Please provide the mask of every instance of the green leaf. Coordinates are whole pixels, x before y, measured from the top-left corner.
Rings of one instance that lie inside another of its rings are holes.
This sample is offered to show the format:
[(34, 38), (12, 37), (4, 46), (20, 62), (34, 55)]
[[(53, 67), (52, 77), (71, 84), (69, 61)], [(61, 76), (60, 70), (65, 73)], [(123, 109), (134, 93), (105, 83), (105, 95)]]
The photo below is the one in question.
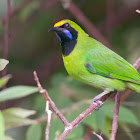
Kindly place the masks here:
[(0, 102), (13, 99), (24, 97), (28, 95), (32, 94), (39, 91), (39, 88), (35, 87), (27, 86), (15, 86), (8, 88), (0, 92)]
[(26, 140), (41, 140), (41, 136), (42, 132), (41, 124), (35, 124), (37, 125), (33, 125), (28, 128), (26, 136)]
[(0, 112), (0, 140), (3, 140), (4, 138), (5, 125), (4, 124), (4, 118), (1, 111)]
[(0, 71), (2, 71), (6, 66), (9, 62), (9, 61), (4, 59), (0, 59)]
[(6, 75), (8, 76), (5, 76), (1, 78), (0, 79), (0, 88), (8, 82), (8, 80), (13, 76), (9, 75)]
[(13, 114), (17, 116), (22, 118), (26, 118), (27, 117), (35, 114), (37, 112), (34, 110), (29, 110), (21, 108), (7, 108), (9, 109), (5, 109), (3, 112), (4, 114), (8, 113), (6, 114)]
[(26, 118), (26, 117), (34, 114), (36, 112), (32, 110), (27, 110), (20, 108), (10, 108), (8, 109), (7, 109), (3, 111), (2, 111), (5, 121), (5, 125), (6, 129), (17, 127), (22, 126), (33, 124), (37, 123), (35, 122), (37, 121), (33, 120)]

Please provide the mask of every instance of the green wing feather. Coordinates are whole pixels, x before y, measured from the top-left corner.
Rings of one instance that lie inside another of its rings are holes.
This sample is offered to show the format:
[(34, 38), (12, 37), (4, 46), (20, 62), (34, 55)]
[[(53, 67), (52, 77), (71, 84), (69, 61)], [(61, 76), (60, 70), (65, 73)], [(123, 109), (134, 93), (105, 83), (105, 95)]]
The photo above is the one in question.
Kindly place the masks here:
[[(130, 64), (120, 56), (106, 47), (104, 45), (97, 41), (88, 37), (90, 39), (88, 43), (87, 42), (88, 46), (86, 48), (91, 51), (87, 51), (87, 53), (85, 57), (85, 62), (86, 62), (85, 66), (86, 66), (87, 62), (90, 67), (86, 67), (88, 71), (95, 73), (96, 70), (96, 73), (103, 76), (107, 76), (113, 78), (122, 80), (127, 81), (133, 82), (139, 84), (140, 84), (140, 75), (131, 64)], [(93, 69), (93, 72), (92, 71)]]

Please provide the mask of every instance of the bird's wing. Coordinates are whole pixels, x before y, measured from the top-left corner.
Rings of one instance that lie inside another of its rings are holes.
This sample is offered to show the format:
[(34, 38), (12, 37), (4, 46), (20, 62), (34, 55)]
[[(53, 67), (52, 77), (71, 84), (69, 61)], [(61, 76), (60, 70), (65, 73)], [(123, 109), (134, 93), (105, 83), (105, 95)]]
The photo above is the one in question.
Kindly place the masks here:
[(84, 55), (85, 61), (85, 66), (89, 72), (94, 73), (107, 77), (123, 80), (133, 82), (139, 84), (140, 84), (140, 74), (136, 71), (134, 67), (121, 57), (117, 54), (109, 49), (105, 47), (101, 44), (99, 43), (100, 46), (98, 47), (90, 48), (90, 49), (86, 55), (85, 57)]

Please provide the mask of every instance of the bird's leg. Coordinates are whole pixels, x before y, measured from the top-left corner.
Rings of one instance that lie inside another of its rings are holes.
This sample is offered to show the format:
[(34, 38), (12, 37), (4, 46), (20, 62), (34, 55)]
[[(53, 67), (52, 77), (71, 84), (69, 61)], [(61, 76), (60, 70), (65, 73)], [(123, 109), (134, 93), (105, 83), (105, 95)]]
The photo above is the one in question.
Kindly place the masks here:
[(99, 104), (99, 107), (95, 110), (97, 110), (102, 107), (104, 102), (101, 98), (103, 97), (106, 98), (105, 96), (107, 95), (108, 98), (108, 94), (116, 91), (104, 90), (103, 92), (98, 95), (94, 97), (90, 105), (94, 103), (95, 102)]

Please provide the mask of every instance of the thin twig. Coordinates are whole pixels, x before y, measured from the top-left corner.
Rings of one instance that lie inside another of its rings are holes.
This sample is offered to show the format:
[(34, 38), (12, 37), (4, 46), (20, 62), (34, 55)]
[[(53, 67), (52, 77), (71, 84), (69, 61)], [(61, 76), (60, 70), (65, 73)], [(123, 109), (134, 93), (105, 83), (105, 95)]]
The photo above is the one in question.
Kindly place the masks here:
[(37, 76), (37, 75), (36, 71), (33, 72), (34, 76), (34, 77), (38, 87), (40, 88), (40, 93), (43, 94), (44, 97), (46, 101), (49, 101), (49, 104), (51, 108), (58, 117), (62, 122), (64, 125), (65, 126), (69, 126), (69, 122), (67, 120), (58, 109), (54, 103), (48, 95), (48, 92), (44, 89), (42, 87)]
[(77, 127), (79, 123), (94, 111), (99, 105), (96, 103), (94, 103), (91, 105), (84, 111), (74, 120), (69, 124), (72, 124), (68, 127), (65, 127), (65, 129), (61, 135), (58, 139), (59, 140), (64, 140), (67, 135), (76, 127)]
[[(94, 103), (91, 105), (84, 111), (74, 120), (70, 123), (66, 120), (66, 119), (57, 108), (54, 103), (48, 95), (48, 92), (44, 89), (42, 87), (37, 76), (37, 75), (36, 71), (33, 72), (34, 76), (34, 77), (38, 87), (40, 88), (40, 93), (42, 93), (46, 101), (48, 101), (50, 106), (54, 112), (59, 118), (63, 123), (65, 127), (65, 130), (64, 131), (58, 139), (59, 140), (64, 140), (67, 135), (76, 127), (77, 127), (79, 123), (94, 111), (99, 105), (98, 103)], [(107, 97), (105, 96), (106, 97), (102, 97), (101, 96), (100, 101), (104, 102), (107, 98), (109, 95)], [(45, 131), (48, 132), (48, 130)]]
[(108, 47), (111, 48), (111, 45), (110, 44), (105, 38), (97, 29), (82, 12), (71, 0), (70, 2), (66, 8), (67, 9), (68, 9), (70, 13), (74, 16), (79, 23), (84, 26), (90, 35), (98, 40)]
[(99, 138), (99, 140), (104, 140), (101, 135), (98, 134), (94, 131), (91, 132)]
[(118, 117), (119, 113), (120, 99), (120, 94), (118, 91), (117, 94), (115, 96), (115, 106), (113, 118), (112, 127), (111, 137), (110, 140), (115, 140), (118, 127)]
[(5, 27), (4, 31), (5, 29), (4, 38), (4, 57), (6, 60), (8, 56), (8, 52), (9, 38), (9, 21), (11, 8), (10, 1), (11, 0), (7, 0), (7, 9), (5, 19)]
[[(8, 55), (8, 51), (9, 41), (9, 22), (11, 7), (10, 0), (7, 0), (7, 7), (5, 8), (7, 8), (5, 17), (4, 32), (4, 57), (3, 55), (4, 59), (7, 59)], [(7, 72), (7, 66), (2, 72), (2, 77), (6, 76)], [(1, 104), (1, 108), (4, 109), (6, 106), (6, 102), (4, 102)], [(2, 88), (3, 90), (6, 89), (6, 83)]]
[[(9, 22), (11, 7), (10, 0), (7, 0), (7, 7), (5, 19), (4, 30), (5, 31), (4, 34), (4, 59), (7, 59), (8, 55), (8, 51), (9, 41)], [(7, 72), (7, 68), (5, 68), (2, 73), (2, 76), (5, 76)], [(6, 89), (6, 86), (5, 87)]]
[[(65, 127), (65, 129), (58, 139), (59, 140), (64, 140), (67, 135), (76, 127), (77, 127), (79, 123), (92, 113), (95, 109), (99, 107), (99, 104), (95, 102), (92, 104), (84, 111), (74, 120), (71, 122), (69, 127)], [(104, 102), (111, 94), (111, 91), (110, 93), (104, 96), (101, 96), (99, 100), (99, 102), (100, 100), (103, 104)]]
[[(66, 119), (57, 108), (54, 103), (48, 95), (47, 91), (44, 89), (42, 87), (37, 76), (36, 72), (34, 70), (34, 74), (35, 80), (37, 84), (40, 89), (40, 93), (42, 93), (45, 99), (49, 102), (50, 106), (54, 112), (59, 118), (63, 123), (65, 127), (65, 129), (63, 133), (62, 133), (58, 139), (59, 140), (64, 140), (69, 133), (76, 127), (77, 127), (79, 123), (94, 111), (99, 105), (97, 102), (96, 104), (96, 102), (91, 105), (84, 111), (74, 120), (70, 123), (66, 120)], [(112, 128), (111, 140), (115, 140), (117, 130), (118, 126), (118, 118), (119, 110), (120, 100), (120, 96), (119, 92), (118, 92), (115, 98), (115, 106), (113, 119)], [(109, 97), (111, 93), (106, 96), (101, 97), (99, 100), (103, 102)], [(138, 59), (135, 64), (134, 66), (137, 68), (140, 64), (138, 63), (140, 63), (139, 59)]]
[[(118, 117), (119, 113), (120, 99), (120, 92), (118, 92), (115, 97), (115, 106), (113, 118), (112, 126), (111, 139), (109, 140), (115, 140), (118, 127)], [(137, 70), (140, 66), (140, 59), (139, 57), (133, 65)], [(126, 90), (126, 94), (125, 95), (122, 99), (124, 100), (128, 97), (131, 92), (130, 90)]]
[(49, 140), (49, 130), (50, 126), (51, 118), (52, 111), (50, 110), (49, 109), (49, 101), (46, 101), (46, 112), (48, 115), (47, 123), (46, 134), (46, 139), (44, 140)]
[[(136, 9), (140, 9), (140, 2), (136, 3), (135, 5), (131, 4), (133, 5), (129, 7), (128, 6), (124, 6), (120, 8), (116, 11), (115, 10), (115, 14), (112, 14), (112, 19), (111, 24), (112, 30), (116, 28), (116, 27), (121, 25), (125, 22), (131, 19), (134, 19), (136, 17), (136, 13), (134, 11), (138, 12), (136, 10)], [(100, 23), (99, 24), (102, 31), (106, 31), (106, 29), (101, 25), (105, 25), (106, 23), (106, 21), (104, 21)]]
[(134, 17), (136, 16), (134, 15), (136, 15), (134, 11), (135, 11), (135, 10), (140, 8), (140, 2), (136, 3), (138, 4), (132, 5), (132, 6), (128, 8), (129, 7), (123, 7), (118, 10), (118, 12), (116, 12), (113, 18), (112, 24), (113, 28), (114, 28), (119, 25), (123, 23), (123, 22), (127, 22), (125, 21)]
[[(24, 0), (26, 1), (22, 1), (24, 2), (22, 3), (16, 7), (10, 12), (9, 17), (14, 17), (12, 16), (16, 15), (17, 11), (18, 12), (30, 3), (32, 0)], [(6, 22), (6, 18), (3, 18), (2, 21), (4, 24)]]
[(106, 23), (106, 28), (105, 29), (108, 39), (111, 40), (112, 31), (113, 27), (112, 29), (112, 23), (114, 16), (114, 0), (107, 0), (107, 10)]
[(51, 1), (46, 1), (46, 2), (41, 4), (41, 8), (45, 10), (46, 11), (47, 11), (55, 7), (59, 1), (60, 0), (49, 0)]

